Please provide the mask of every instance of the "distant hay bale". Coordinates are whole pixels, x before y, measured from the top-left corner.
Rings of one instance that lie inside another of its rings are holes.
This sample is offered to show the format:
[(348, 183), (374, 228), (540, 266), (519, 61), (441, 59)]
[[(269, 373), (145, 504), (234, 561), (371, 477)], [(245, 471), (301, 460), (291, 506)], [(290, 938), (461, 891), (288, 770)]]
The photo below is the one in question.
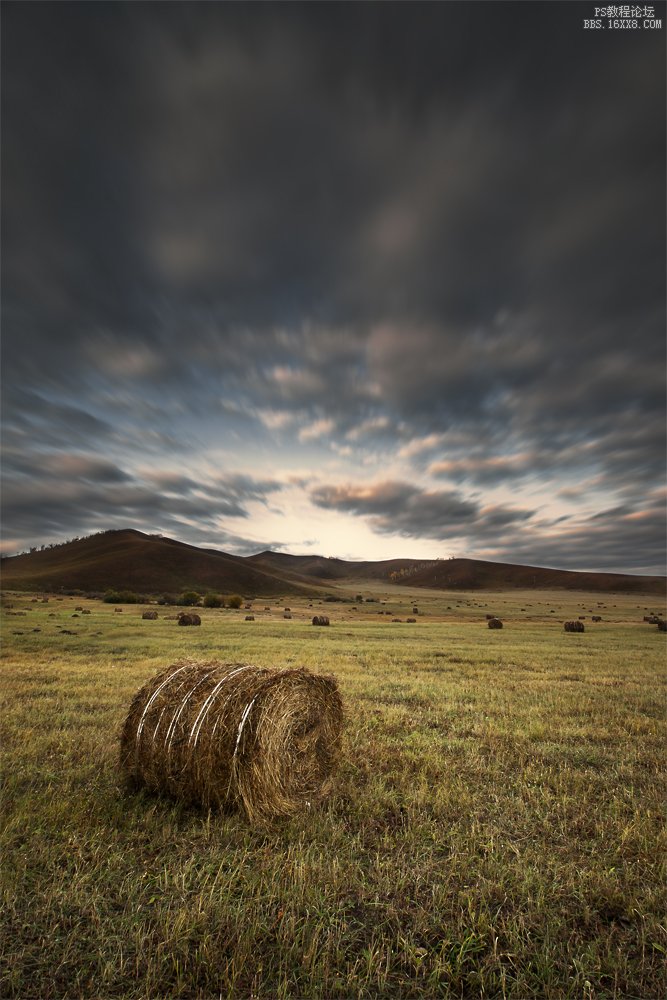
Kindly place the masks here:
[(182, 661), (165, 668), (140, 689), (132, 701), (121, 735), (120, 765), (127, 778), (139, 785), (211, 808), (242, 809), (251, 822), (264, 822), (278, 817), (297, 814), (326, 794), (338, 758), (343, 717), (342, 703), (335, 679), (299, 669), (276, 671), (248, 664)]
[(490, 617), (488, 620), (488, 629), (503, 629), (503, 621), (496, 617)]
[(324, 615), (315, 615), (312, 619), (312, 625), (317, 626), (329, 626), (330, 622), (329, 617)]
[(83, 607), (81, 606), (76, 606), (74, 610), (77, 612), (79, 612), (83, 611)]
[(416, 623), (416, 618), (412, 617), (410, 617), (406, 619), (407, 624), (408, 623)]
[(158, 620), (158, 612), (154, 610), (147, 610), (143, 612), (142, 617), (143, 620)]
[(292, 617), (291, 613), (287, 612), (286, 611), (283, 615), (283, 618), (286, 619), (291, 619)]
[(657, 623), (657, 627), (659, 631), (663, 631), (663, 632), (667, 631), (667, 623), (666, 621), (662, 619), (658, 619)]
[(123, 611), (123, 609), (121, 608), (114, 608), (114, 612), (117, 613), (122, 613)]
[(255, 619), (254, 615), (246, 615), (244, 620), (247, 621), (255, 621)]
[(567, 632), (577, 632), (582, 633), (585, 631), (585, 627), (582, 621), (579, 620), (575, 621), (568, 621), (564, 623), (564, 630)]
[(178, 626), (201, 626), (201, 619), (199, 615), (193, 612), (183, 612), (178, 615)]
[(414, 608), (413, 606), (412, 613), (414, 615), (418, 615), (419, 613), (418, 607), (416, 605)]
[(598, 615), (593, 615), (592, 617), (592, 621), (595, 622), (600, 622), (602, 621), (602, 617)]
[(83, 615), (90, 615), (91, 613), (92, 612), (88, 609), (86, 609), (84, 608), (81, 613)]

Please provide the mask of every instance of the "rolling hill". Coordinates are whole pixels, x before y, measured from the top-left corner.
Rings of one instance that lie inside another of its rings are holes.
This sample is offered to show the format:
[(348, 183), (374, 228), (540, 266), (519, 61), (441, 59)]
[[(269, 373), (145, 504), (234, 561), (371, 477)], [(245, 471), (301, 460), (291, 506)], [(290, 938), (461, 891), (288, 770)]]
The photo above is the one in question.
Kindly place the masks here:
[(206, 592), (276, 595), (284, 593), (311, 595), (345, 584), (376, 582), (385, 586), (400, 584), (442, 590), (560, 589), (609, 592), (665, 593), (667, 578), (603, 573), (589, 573), (498, 563), (469, 559), (356, 561), (267, 551), (248, 557), (234, 556), (214, 549), (200, 548), (172, 539), (128, 529), (110, 531), (2, 560), (2, 586), (6, 589), (58, 591), (72, 589), (95, 592), (111, 589), (125, 589), (147, 594), (176, 593), (190, 589)]
[(176, 593), (191, 589), (202, 591), (274, 594), (285, 592), (312, 592), (313, 588), (305, 582), (288, 579), (288, 575), (255, 565), (246, 559), (214, 550), (195, 547), (173, 539), (149, 535), (131, 529), (107, 532), (63, 544), (52, 548), (2, 559), (2, 586), (6, 588), (36, 590), (76, 589), (101, 592), (111, 589), (126, 589), (142, 593)]

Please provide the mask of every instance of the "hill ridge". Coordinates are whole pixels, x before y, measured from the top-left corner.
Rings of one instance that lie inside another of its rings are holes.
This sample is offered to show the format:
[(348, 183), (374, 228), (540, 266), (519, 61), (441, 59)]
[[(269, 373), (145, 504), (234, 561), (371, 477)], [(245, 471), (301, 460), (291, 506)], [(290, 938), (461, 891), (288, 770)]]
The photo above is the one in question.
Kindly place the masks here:
[(244, 558), (209, 547), (203, 548), (166, 536), (129, 529), (113, 529), (27, 553), (2, 558), (2, 586), (6, 589), (45, 590), (72, 589), (103, 591), (110, 589), (130, 589), (145, 593), (174, 593), (189, 589), (262, 594), (313, 593), (344, 583), (353, 585), (355, 581), (387, 585), (409, 583), (411, 587), (450, 590), (554, 589), (665, 593), (667, 577), (612, 573), (597, 573), (503, 563), (468, 558), (428, 559), (347, 560), (317, 555), (295, 555), (268, 549)]

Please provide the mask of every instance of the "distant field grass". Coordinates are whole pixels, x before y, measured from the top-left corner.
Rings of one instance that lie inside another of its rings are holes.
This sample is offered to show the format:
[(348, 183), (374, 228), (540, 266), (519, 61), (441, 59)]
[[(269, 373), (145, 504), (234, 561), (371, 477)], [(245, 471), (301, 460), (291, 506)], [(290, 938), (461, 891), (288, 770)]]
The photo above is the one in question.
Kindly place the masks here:
[[(141, 620), (141, 606), (114, 607), (77, 597), (34, 604), (29, 596), (9, 595), (2, 616), (4, 645), (2, 722), (3, 780), (1, 997), (18, 998), (373, 998), (377, 997), (660, 998), (667, 996), (664, 859), (665, 635), (641, 621), (644, 614), (665, 612), (655, 597), (532, 592), (495, 594), (380, 593), (385, 605), (254, 601), (255, 622), (244, 622), (245, 612), (203, 610), (201, 628), (179, 628), (173, 619)], [(126, 792), (117, 769), (118, 732), (134, 691), (158, 668), (183, 656), (248, 661), (275, 667), (298, 665), (337, 675), (348, 717), (334, 794), (321, 808), (269, 829), (250, 829), (241, 817), (209, 814), (170, 801)], [(562, 620), (586, 615), (584, 635), (563, 633)], [(333, 620), (330, 629), (310, 626), (310, 615), (324, 611)], [(500, 614), (505, 629), (488, 631), (485, 613)], [(76, 604), (92, 614), (72, 619)], [(293, 620), (282, 620), (284, 605), (292, 607)], [(409, 626), (414, 599), (421, 612)]]

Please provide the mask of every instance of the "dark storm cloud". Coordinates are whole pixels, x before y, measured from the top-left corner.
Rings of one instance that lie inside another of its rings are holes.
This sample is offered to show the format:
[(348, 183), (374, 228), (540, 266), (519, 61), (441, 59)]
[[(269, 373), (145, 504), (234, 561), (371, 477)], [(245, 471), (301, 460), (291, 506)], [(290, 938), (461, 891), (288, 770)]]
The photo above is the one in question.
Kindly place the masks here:
[(367, 486), (343, 485), (321, 485), (311, 490), (311, 500), (318, 506), (326, 509), (349, 512), (369, 518), (371, 526), (378, 532), (418, 538), (451, 539), (470, 535), (482, 539), (490, 532), (529, 519), (533, 514), (529, 511), (512, 509), (498, 505), (482, 506), (477, 502), (466, 499), (457, 491), (426, 491), (405, 482), (386, 481)]
[[(6, 4), (2, 14), (3, 329), (6, 444), (24, 455), (79, 448), (127, 457), (188, 451), (188, 443), (290, 437), (302, 445), (324, 438), (338, 450), (385, 454), (394, 446), (433, 478), (488, 487), (550, 477), (566, 490), (576, 475), (632, 497), (664, 480), (665, 158), (664, 33), (657, 31), (585, 32), (588, 3), (416, 4)], [(235, 517), (247, 500), (267, 497), (226, 481), (206, 494)], [(144, 481), (146, 491), (176, 493), (196, 518), (196, 490), (187, 466), (180, 482)], [(455, 516), (436, 489), (433, 510), (420, 493), (425, 535)], [(28, 534), (51, 529), (38, 502), (31, 513), (9, 508)], [(102, 492), (85, 498), (104, 517), (111, 509)], [(420, 536), (413, 516), (399, 530)], [(472, 444), (451, 449), (457, 432)]]
[[(9, 453), (7, 460), (8, 474), (2, 494), (3, 523), (11, 525), (14, 538), (30, 540), (36, 522), (43, 525), (43, 535), (46, 539), (122, 526), (142, 526), (151, 531), (167, 531), (192, 538), (200, 528), (209, 543), (216, 538), (218, 518), (249, 518), (247, 504), (256, 501), (266, 504), (268, 496), (283, 488), (274, 480), (256, 480), (247, 475), (223, 474), (196, 481), (186, 476), (166, 470), (148, 471), (135, 477), (107, 460), (84, 454), (46, 453), (30, 459), (17, 453)], [(240, 537), (234, 549), (246, 543)], [(225, 532), (225, 537), (234, 540), (236, 536)]]
[(487, 558), (566, 569), (617, 572), (623, 567), (632, 566), (635, 573), (664, 574), (664, 555), (661, 545), (667, 512), (664, 493), (648, 497), (645, 506), (640, 512), (624, 507), (602, 511), (570, 526), (538, 524), (530, 528), (523, 528), (512, 537), (505, 537), (496, 545), (490, 539), (484, 553)]

